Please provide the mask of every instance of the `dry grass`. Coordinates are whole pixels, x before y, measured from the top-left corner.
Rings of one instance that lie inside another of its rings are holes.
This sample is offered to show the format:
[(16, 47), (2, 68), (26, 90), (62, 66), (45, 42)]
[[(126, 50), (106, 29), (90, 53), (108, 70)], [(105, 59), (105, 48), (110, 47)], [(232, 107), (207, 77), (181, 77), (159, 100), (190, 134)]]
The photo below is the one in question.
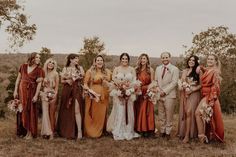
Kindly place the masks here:
[[(141, 138), (129, 141), (114, 141), (111, 136), (102, 137), (98, 139), (91, 139), (87, 138), (81, 141), (66, 140), (61, 138), (56, 138), (51, 141), (45, 140), (40, 137), (31, 141), (27, 141), (16, 137), (15, 132), (15, 116), (8, 113), (5, 119), (0, 119), (0, 157), (5, 156), (15, 157), (24, 156), (30, 157), (33, 156), (88, 156), (127, 156), (135, 157), (142, 156), (184, 156), (188, 157), (211, 156), (236, 156), (236, 133), (235, 135), (236, 127), (235, 123), (236, 119), (236, 116), (224, 116), (225, 132), (225, 144), (213, 143), (207, 145), (198, 143), (196, 140), (188, 144), (183, 144), (178, 139), (174, 137), (169, 141), (164, 140), (160, 138), (154, 139), (149, 139)], [(9, 71), (13, 70), (16, 71), (20, 65), (25, 61), (27, 56), (24, 54), (0, 54), (0, 93), (1, 91), (0, 100), (0, 104), (5, 105), (3, 101), (6, 96), (6, 87), (8, 83), (7, 77), (9, 76)], [(109, 56), (110, 60), (107, 65), (108, 69), (119, 63), (119, 56)], [(59, 54), (53, 56), (58, 62), (60, 66), (64, 66), (66, 55), (57, 55)], [(151, 61), (154, 68), (160, 61), (153, 57)], [(132, 65), (135, 65), (136, 59), (138, 58), (131, 58)], [(175, 117), (175, 127), (177, 120), (177, 114)], [(174, 128), (173, 133), (176, 132), (176, 128)]]
[(0, 119), (0, 156), (10, 156), (12, 157), (25, 156), (29, 157), (34, 156), (82, 156), (109, 156), (113, 157), (122, 156), (129, 156), (133, 157), (142, 156), (171, 156), (175, 157), (178, 156), (195, 157), (204, 156), (236, 156), (236, 134), (235, 136), (236, 127), (235, 123), (236, 117), (234, 116), (224, 116), (225, 130), (225, 144), (215, 143), (207, 144), (201, 144), (197, 141), (193, 141), (188, 144), (183, 144), (176, 137), (172, 137), (170, 141), (163, 140), (162, 138), (152, 139), (148, 139), (142, 138), (136, 139), (129, 141), (114, 141), (111, 136), (102, 137), (98, 139), (94, 139), (86, 138), (81, 141), (67, 140), (60, 138), (56, 138), (51, 141), (43, 139), (40, 137), (36, 139), (29, 141), (15, 137), (15, 121), (14, 116), (8, 115), (6, 119)]

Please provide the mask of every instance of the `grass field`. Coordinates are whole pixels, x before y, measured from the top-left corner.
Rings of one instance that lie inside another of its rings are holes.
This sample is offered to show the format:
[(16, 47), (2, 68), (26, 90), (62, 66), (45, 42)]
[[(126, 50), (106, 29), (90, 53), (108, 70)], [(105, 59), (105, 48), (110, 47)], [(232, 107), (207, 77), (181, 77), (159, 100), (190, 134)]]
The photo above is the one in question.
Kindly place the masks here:
[[(184, 144), (176, 137), (172, 136), (171, 140), (167, 141), (164, 139), (158, 137), (157, 139), (151, 139), (141, 138), (128, 141), (114, 141), (112, 137), (108, 136), (102, 137), (98, 139), (94, 139), (86, 138), (80, 141), (68, 140), (60, 138), (56, 138), (50, 141), (43, 139), (39, 137), (33, 140), (26, 140), (16, 137), (15, 132), (15, 119), (14, 115), (8, 114), (5, 119), (0, 119), (0, 156), (18, 157), (21, 156), (31, 157), (42, 156), (70, 157), (75, 156), (97, 156), (122, 157), (155, 156), (164, 156), (173, 157), (184, 156), (188, 157), (211, 156), (236, 156), (236, 133), (235, 135), (236, 127), (235, 123), (236, 119), (236, 116), (229, 115), (224, 117), (225, 131), (225, 143), (223, 144), (219, 143), (201, 144), (196, 140), (190, 142), (192, 143)], [(177, 115), (175, 115), (175, 124), (177, 121)], [(176, 131), (176, 123), (173, 134), (173, 136)]]

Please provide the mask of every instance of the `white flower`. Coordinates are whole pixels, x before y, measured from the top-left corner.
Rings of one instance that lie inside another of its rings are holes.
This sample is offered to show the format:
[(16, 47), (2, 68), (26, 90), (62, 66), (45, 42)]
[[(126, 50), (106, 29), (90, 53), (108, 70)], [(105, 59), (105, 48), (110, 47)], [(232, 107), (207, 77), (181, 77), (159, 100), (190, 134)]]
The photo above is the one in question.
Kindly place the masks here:
[(131, 91), (130, 90), (126, 90), (125, 92), (126, 96), (130, 96), (131, 95)]
[(117, 92), (117, 96), (122, 96), (122, 93), (119, 89)]

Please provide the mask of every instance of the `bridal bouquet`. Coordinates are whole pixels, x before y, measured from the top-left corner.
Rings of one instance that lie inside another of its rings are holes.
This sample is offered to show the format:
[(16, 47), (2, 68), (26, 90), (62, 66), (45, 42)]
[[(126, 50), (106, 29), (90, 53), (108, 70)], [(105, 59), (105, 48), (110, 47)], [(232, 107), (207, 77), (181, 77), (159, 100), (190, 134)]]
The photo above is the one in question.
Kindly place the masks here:
[(148, 98), (153, 104), (157, 104), (156, 103), (158, 99), (158, 95), (157, 94), (158, 90), (158, 86), (156, 81), (154, 81), (150, 84), (149, 84), (146, 95), (145, 94), (145, 98)]
[(89, 88), (84, 88), (86, 87), (82, 86), (84, 90), (84, 93), (90, 97), (90, 99), (93, 99), (97, 102), (101, 101), (100, 100), (101, 95), (97, 93), (93, 90)]
[(201, 107), (200, 105), (200, 112), (204, 121), (207, 123), (209, 123), (212, 117), (213, 113), (213, 109), (210, 105), (205, 102), (207, 101), (202, 101), (204, 102), (200, 103)]
[[(141, 90), (140, 86), (141, 88), (141, 82), (138, 80), (134, 80), (136, 81), (131, 82), (128, 80), (124, 80), (120, 81), (121, 80), (117, 81), (112, 81), (109, 86), (111, 91), (110, 95), (113, 96), (115, 95), (122, 99), (128, 100), (132, 95), (133, 98), (133, 94), (138, 94), (138, 95), (142, 94)], [(134, 97), (133, 99), (135, 99)]]
[(22, 112), (23, 108), (21, 103), (19, 99), (13, 99), (15, 100), (11, 100), (7, 105), (10, 110), (16, 113), (17, 112)]

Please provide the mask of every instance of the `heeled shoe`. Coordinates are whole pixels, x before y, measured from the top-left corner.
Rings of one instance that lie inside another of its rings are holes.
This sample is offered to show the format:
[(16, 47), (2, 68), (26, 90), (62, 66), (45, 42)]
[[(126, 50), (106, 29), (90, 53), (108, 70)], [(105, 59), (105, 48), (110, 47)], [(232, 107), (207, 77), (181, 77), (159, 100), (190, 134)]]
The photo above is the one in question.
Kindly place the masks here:
[(199, 140), (202, 144), (203, 143), (207, 144), (209, 142), (207, 136), (203, 134), (199, 134), (201, 135), (198, 135)]
[(77, 139), (77, 140), (81, 140), (82, 138), (82, 132), (78, 132)]
[(54, 138), (54, 136), (52, 135), (50, 135), (48, 140), (53, 140)]

